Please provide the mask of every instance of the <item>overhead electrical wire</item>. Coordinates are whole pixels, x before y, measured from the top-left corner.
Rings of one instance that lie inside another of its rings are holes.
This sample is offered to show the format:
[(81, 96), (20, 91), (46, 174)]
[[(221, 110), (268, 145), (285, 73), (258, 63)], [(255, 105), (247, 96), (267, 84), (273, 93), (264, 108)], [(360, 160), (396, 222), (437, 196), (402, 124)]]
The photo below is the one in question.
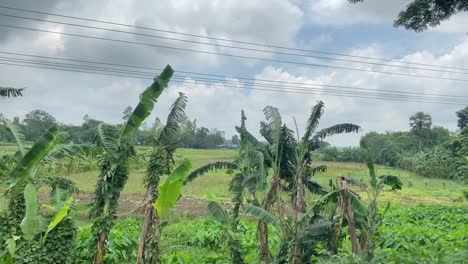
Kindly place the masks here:
[(271, 45), (253, 42), (244, 41), (208, 36), (180, 32), (147, 27), (107, 21), (60, 14), (40, 11), (27, 9), (8, 6), (0, 5), (0, 8), (4, 9), (44, 15), (53, 16), (84, 21), (101, 23), (109, 25), (120, 26), (131, 28), (148, 30), (152, 31), (191, 37), (235, 43), (262, 47), (305, 52), (319, 54), (324, 54), (342, 57), (365, 59), (371, 60), (405, 64), (425, 66), (443, 68), (447, 69), (468, 70), (467, 68), (457, 67), (442, 65), (438, 65), (399, 60), (384, 58), (379, 58), (367, 56), (363, 56), (316, 50), (305, 49), (275, 45)]
[(79, 24), (56, 21), (44, 19), (26, 17), (0, 13), (0, 16), (23, 19), (70, 26), (105, 31), (140, 36), (149, 37), (168, 40), (212, 46), (224, 48), (234, 49), (265, 53), (279, 55), (283, 55), (318, 59), (343, 62), (364, 64), (396, 68), (424, 71), (459, 74), (468, 75), (468, 72), (447, 70), (438, 69), (422, 68), (408, 66), (396, 65), (385, 63), (372, 62), (337, 58), (312, 55), (298, 53), (294, 53), (252, 48), (243, 47), (214, 43), (210, 43), (199, 41), (168, 37), (157, 35), (126, 31)]
[(109, 38), (92, 36), (80, 34), (69, 33), (38, 29), (17, 26), (0, 24), (0, 27), (12, 28), (40, 32), (56, 34), (67, 36), (87, 38), (90, 39), (110, 41), (118, 43), (130, 44), (154, 47), (159, 48), (206, 54), (212, 55), (216, 55), (235, 58), (273, 62), (306, 66), (313, 67), (319, 67), (337, 69), (341, 69), (364, 72), (384, 74), (395, 75), (410, 77), (414, 77), (434, 79), (468, 82), (468, 79), (463, 79), (423, 75), (392, 72), (367, 69), (353, 68), (341, 66), (328, 65), (313, 63), (300, 62), (283, 60), (262, 58), (256, 57), (209, 51), (199, 50), (186, 48), (166, 46), (157, 44), (140, 42)]
[[(197, 80), (191, 79), (187, 79), (187, 76), (174, 76), (173, 82), (180, 83), (206, 84), (215, 87), (224, 87), (240, 89), (270, 91), (286, 93), (308, 94), (321, 95), (328, 95), (332, 96), (371, 99), (377, 99), (394, 101), (411, 102), (432, 103), (454, 105), (464, 105), (464, 103), (458, 102), (451, 100), (437, 100), (422, 98), (403, 98), (373, 94), (367, 94), (348, 92), (340, 92), (325, 90), (316, 91), (318, 89), (312, 90), (280, 89), (266, 88), (256, 85), (252, 85), (247, 87), (220, 82), (212, 83), (207, 82), (203, 83), (198, 83)], [(101, 75), (125, 77), (141, 79), (154, 79), (151, 77), (145, 77), (140, 75), (109, 73), (105, 73), (90, 69), (88, 70), (72, 69), (62, 66), (42, 66), (32, 65), (24, 62), (20, 64), (16, 63), (6, 63), (0, 62), (0, 65), (5, 65), (35, 68), (57, 70), (77, 73), (88, 73)]]
[[(189, 82), (206, 84), (212, 86), (218, 86), (245, 89), (293, 93), (329, 95), (337, 96), (415, 102), (451, 104), (459, 105), (464, 104), (466, 96), (433, 94), (364, 88), (360, 88), (345, 86), (307, 83), (287, 82), (240, 77), (226, 76), (214, 74), (177, 71), (189, 75), (185, 76), (176, 74), (173, 78), (173, 82), (185, 83)], [(457, 74), (468, 74), (468, 72), (421, 68), (364, 61), (352, 60), (268, 50), (242, 47), (161, 36), (78, 24), (35, 18), (0, 13), (1, 16), (38, 21), (106, 31), (185, 42), (258, 52), (282, 55), (308, 57), (324, 60), (329, 60), (417, 70)], [(406, 76), (458, 81), (468, 81), (463, 79), (412, 74), (395, 72), (379, 71), (375, 70), (292, 61), (271, 59), (208, 51), (168, 46), (92, 36), (22, 27), (9, 25), (0, 25), (0, 27), (5, 27), (78, 37), (162, 48), (247, 59), (258, 60), (317, 67), (321, 67)], [(11, 57), (0, 57), (0, 61), (13, 62), (17, 63), (0, 63), (2, 65), (18, 66), (74, 72), (144, 79), (152, 79), (153, 74), (148, 72), (88, 65), (31, 60)], [(468, 70), (468, 69), (454, 67), (368, 57), (299, 49), (217, 38), (185, 33), (141, 27), (104, 21), (47, 13), (43, 13), (49, 15), (102, 23), (143, 29), (215, 40), (279, 49), (292, 50), (345, 57), (362, 58), (383, 61), (442, 68), (447, 69)], [(154, 68), (121, 64), (88, 61), (5, 52), (0, 52), (4, 54), (26, 56), (51, 59), (112, 66), (155, 70)], [(40, 13), (44, 12), (0, 6), (1, 8), (33, 13)], [(249, 87), (239, 86), (239, 81), (226, 79), (233, 78), (243, 80), (242, 84)], [(206, 78), (205, 76), (218, 77), (225, 79)], [(288, 88), (286, 89), (271, 89), (273, 88)], [(322, 90), (325, 86), (328, 90)], [(295, 84), (293, 86), (284, 84)], [(202, 77), (191, 75), (201, 75)]]
[[(201, 80), (199, 76), (205, 77), (202, 80), (219, 81), (225, 81), (225, 79), (238, 79), (248, 83), (257, 83), (269, 85), (281, 85), (284, 87), (288, 87), (297, 88), (298, 86), (303, 87), (308, 87), (313, 86), (349, 89), (358, 91), (365, 90), (363, 91), (385, 92), (399, 94), (406, 96), (409, 95), (415, 95), (445, 97), (457, 99), (464, 98), (468, 99), (468, 96), (439, 94), (435, 94), (418, 92), (409, 92), (394, 90), (378, 89), (374, 89), (359, 87), (336, 85), (320, 84), (308, 82), (293, 82), (273, 80), (254, 78), (248, 78), (240, 76), (234, 76), (215, 74), (203, 73), (187, 71), (180, 71), (178, 70), (176, 74), (181, 73), (185, 74), (189, 77), (197, 76), (197, 78)], [(69, 61), (82, 63), (86, 63), (89, 65), (83, 64), (60, 63), (59, 66), (69, 66), (75, 68), (89, 68), (106, 71), (122, 73), (132, 73), (152, 76), (154, 71), (161, 71), (162, 68), (145, 67), (136, 65), (120, 64), (97, 61), (81, 60), (58, 57), (42, 56), (30, 54), (9, 52), (0, 51), (0, 54), (4, 54), (17, 56), (21, 56), (22, 58), (12, 57), (0, 57), (6, 60), (29, 62), (48, 65), (57, 63), (51, 61), (24, 59), (23, 57), (39, 58), (43, 59), (65, 61)], [(142, 69), (151, 70), (152, 72), (129, 70), (118, 68), (113, 68), (90, 65), (89, 64), (107, 65), (128, 68)], [(220, 78), (224, 79), (209, 79), (205, 76)], [(285, 86), (287, 85), (295, 85), (293, 86)]]

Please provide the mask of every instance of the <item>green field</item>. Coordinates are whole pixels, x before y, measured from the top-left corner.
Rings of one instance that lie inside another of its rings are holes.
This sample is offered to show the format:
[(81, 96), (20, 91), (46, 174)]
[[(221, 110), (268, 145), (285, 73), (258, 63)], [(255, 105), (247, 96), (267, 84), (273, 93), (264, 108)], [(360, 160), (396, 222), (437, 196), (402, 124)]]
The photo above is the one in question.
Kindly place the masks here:
[[(399, 176), (405, 184), (403, 189), (399, 191), (384, 190), (381, 196), (381, 202), (390, 202), (394, 205), (409, 206), (420, 204), (432, 205), (436, 204), (445, 205), (455, 205), (462, 206), (467, 205), (464, 201), (462, 191), (464, 187), (462, 184), (448, 180), (440, 179), (425, 178), (403, 170), (381, 166), (377, 166), (377, 175), (389, 174)], [(211, 193), (220, 198), (230, 198), (228, 184), (231, 178), (224, 170), (209, 172), (183, 188), (183, 195), (185, 199), (195, 202), (205, 199), (206, 193)], [(343, 175), (364, 182), (368, 182), (368, 171), (365, 164), (315, 161), (316, 165), (327, 165), (327, 170), (314, 176), (314, 180), (326, 187), (330, 179)], [(142, 199), (145, 192), (143, 181), (146, 163), (141, 157), (140, 160), (131, 166), (130, 175), (122, 195), (121, 208), (123, 212), (131, 211), (132, 205), (137, 205)], [(238, 151), (230, 149), (215, 149), (211, 150), (193, 149), (178, 149), (176, 153), (176, 162), (188, 158), (192, 163), (193, 169), (215, 161), (232, 161)], [(75, 182), (80, 189), (79, 199), (86, 201), (91, 197), (97, 180), (98, 173), (94, 160), (85, 162), (92, 169), (84, 172), (69, 173), (60, 170), (59, 174), (68, 178)], [(0, 149), (0, 153), (12, 153), (16, 150), (16, 146), (2, 145)], [(137, 151), (143, 157), (150, 152), (152, 148), (146, 147), (139, 147)], [(366, 200), (366, 190), (355, 187), (355, 191), (362, 194)], [(317, 198), (313, 195), (309, 195), (310, 202)], [(42, 190), (45, 194), (48, 190)]]
[[(375, 253), (383, 262), (394, 261), (393, 263), (411, 263), (413, 250), (418, 250), (418, 258), (428, 263), (457, 263), (465, 257), (468, 227), (466, 218), (468, 205), (463, 196), (464, 185), (453, 181), (438, 179), (425, 178), (403, 170), (381, 166), (376, 166), (377, 175), (389, 174), (399, 176), (404, 182), (403, 190), (396, 191), (385, 188), (379, 199), (382, 207), (390, 201), (391, 208), (382, 228), (382, 247)], [(215, 194), (223, 203), (229, 203), (230, 194), (228, 187), (231, 177), (226, 171), (220, 170), (205, 174), (182, 188), (183, 197), (178, 201), (167, 220), (170, 224), (165, 228), (161, 247), (164, 263), (230, 263), (222, 226), (208, 217), (206, 193)], [(108, 241), (114, 263), (134, 263), (140, 231), (140, 215), (134, 211), (143, 201), (145, 190), (143, 182), (146, 165), (146, 157), (152, 149), (148, 147), (137, 147), (138, 157), (130, 166), (130, 176), (120, 199), (119, 220)], [(73, 180), (81, 190), (75, 199), (79, 203), (85, 204), (91, 201), (98, 173), (95, 160), (77, 160), (73, 172), (65, 168), (69, 161), (55, 166), (44, 166), (42, 173), (58, 174)], [(324, 186), (328, 185), (329, 180), (341, 176), (349, 177), (361, 182), (368, 182), (368, 170), (365, 164), (315, 161), (316, 165), (323, 164), (328, 166), (326, 171), (315, 175), (313, 179)], [(192, 163), (194, 169), (211, 162), (234, 160), (238, 150), (218, 149), (210, 150), (178, 149), (176, 153), (176, 163), (188, 158)], [(241, 240), (247, 263), (258, 263), (258, 253), (255, 235), (255, 222), (244, 219), (241, 222)], [(83, 259), (88, 259), (87, 251), (90, 232), (90, 221), (85, 210), (75, 217), (80, 229), (75, 251)], [(342, 253), (331, 257), (324, 255), (315, 259), (321, 263), (360, 263), (352, 258), (349, 242), (345, 242)], [(368, 200), (368, 190), (363, 187), (352, 187), (364, 200)], [(275, 230), (270, 234), (273, 251), (278, 247), (279, 239)], [(0, 154), (13, 153), (16, 147), (3, 144), (0, 148)], [(43, 187), (39, 192), (40, 199), (47, 200), (49, 190)], [(319, 196), (308, 194), (307, 199), (309, 204), (313, 203)], [(434, 238), (439, 242), (430, 246), (422, 246), (420, 240), (430, 244)], [(283, 196), (283, 202), (288, 202), (289, 197)], [(439, 253), (442, 249), (451, 255)], [(0, 206), (4, 207), (4, 201), (0, 200)]]

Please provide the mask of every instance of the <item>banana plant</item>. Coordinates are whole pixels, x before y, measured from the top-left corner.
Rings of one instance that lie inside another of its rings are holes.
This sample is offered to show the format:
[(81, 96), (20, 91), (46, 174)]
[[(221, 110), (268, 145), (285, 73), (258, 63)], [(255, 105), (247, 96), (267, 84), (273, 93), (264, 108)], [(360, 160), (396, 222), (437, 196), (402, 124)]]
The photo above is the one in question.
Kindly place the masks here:
[(148, 243), (143, 244), (146, 248), (143, 258), (136, 260), (146, 263), (160, 263), (160, 239), (163, 227), (165, 226), (164, 220), (167, 216), (169, 212), (174, 206), (180, 197), (183, 184), (185, 178), (189, 173), (191, 169), (191, 162), (185, 159), (180, 165), (176, 167), (163, 183), (156, 187), (158, 190), (158, 195), (156, 200), (152, 204), (152, 222), (144, 221), (144, 225), (152, 225), (150, 226), (143, 226), (143, 230), (147, 230), (148, 233), (141, 237)]
[[(244, 198), (246, 192), (243, 190), (247, 190), (248, 194), (247, 199), (249, 203), (259, 205), (257, 197), (257, 191), (263, 191), (266, 187), (266, 178), (267, 172), (264, 165), (263, 154), (255, 149), (252, 144), (241, 145), (238, 156), (234, 162), (217, 162), (205, 165), (190, 173), (187, 177), (185, 183), (192, 181), (197, 177), (209, 171), (219, 169), (227, 169), (232, 171), (233, 176), (228, 188), (231, 193), (231, 199), (232, 205), (227, 212), (221, 209), (225, 213), (226, 219), (221, 222), (227, 227), (226, 231), (230, 240), (230, 250), (232, 263), (243, 263), (242, 249), (240, 248), (240, 244), (237, 238), (238, 226), (240, 215), (240, 211)], [(211, 213), (213, 208), (216, 208), (215, 201), (210, 201), (209, 208)], [(220, 220), (219, 216), (214, 218)]]
[[(369, 149), (365, 142), (361, 142), (361, 146), (366, 152), (366, 163), (369, 170), (371, 190), (369, 209), (369, 213), (367, 215), (365, 225), (362, 235), (366, 237), (361, 240), (365, 241), (363, 246), (365, 251), (365, 255), (368, 260), (372, 259), (374, 255), (375, 244), (374, 240), (379, 226), (380, 225), (382, 216), (378, 212), (378, 205), (377, 200), (384, 186), (390, 186), (392, 190), (398, 190), (402, 189), (403, 183), (399, 177), (391, 175), (383, 175), (378, 178), (381, 180), (377, 180), (374, 163)], [(388, 208), (390, 204), (388, 202), (387, 207)]]
[[(300, 137), (296, 124), (296, 130), (297, 138), (294, 137), (294, 132), (282, 123), (280, 114), (277, 108), (268, 106), (264, 109), (266, 121), (261, 123), (261, 128), (260, 132), (267, 142), (269, 147), (266, 150), (270, 153), (264, 156), (269, 157), (273, 174), (271, 187), (265, 200), (263, 208), (268, 211), (269, 206), (277, 199), (281, 199), (281, 192), (285, 191), (290, 193), (292, 198), (292, 206), (296, 213), (296, 221), (302, 219), (302, 215), (307, 212), (307, 206), (305, 198), (305, 189), (316, 194), (326, 194), (325, 189), (319, 184), (310, 179), (316, 173), (326, 171), (326, 166), (312, 166), (312, 152), (318, 148), (323, 139), (336, 134), (358, 132), (360, 127), (354, 124), (346, 123), (335, 125), (319, 130), (317, 128), (324, 111), (324, 103), (319, 101), (313, 107), (303, 136)], [(278, 211), (281, 218), (281, 206), (282, 202), (278, 201)], [(297, 233), (300, 231), (299, 225), (295, 225)], [(266, 256), (263, 261), (268, 263)], [(263, 234), (267, 233), (263, 230)]]
[(151, 154), (145, 179), (145, 183), (147, 191), (143, 202), (144, 216), (142, 226), (142, 233), (140, 239), (137, 257), (137, 263), (153, 263), (152, 259), (159, 259), (159, 254), (152, 254), (147, 258), (145, 252), (153, 248), (152, 244), (159, 245), (158, 241), (152, 241), (160, 238), (153, 235), (158, 225), (157, 216), (152, 205), (159, 196), (158, 187), (161, 176), (170, 174), (174, 165), (174, 154), (180, 140), (178, 137), (181, 123), (185, 116), (184, 110), (185, 110), (187, 99), (183, 93), (179, 93), (179, 96), (172, 105), (165, 125), (153, 139), (153, 153)]
[(104, 261), (107, 237), (114, 224), (118, 207), (118, 201), (121, 193), (128, 178), (128, 160), (135, 155), (134, 147), (131, 141), (130, 135), (137, 130), (151, 113), (157, 100), (167, 86), (174, 72), (168, 64), (159, 76), (156, 77), (153, 82), (140, 96), (140, 100), (138, 104), (134, 109), (132, 113), (123, 126), (119, 129), (113, 126), (102, 124), (98, 125), (94, 142), (98, 147), (102, 149), (103, 154), (98, 161), (98, 165), (100, 172), (96, 186), (94, 203), (90, 212), (94, 220), (92, 228), (94, 238), (96, 242), (96, 253), (94, 259), (94, 263), (98, 264)]
[[(37, 238), (42, 232), (42, 238), (44, 243), (47, 236), (68, 214), (68, 210), (73, 201), (71, 197), (67, 203), (62, 202), (64, 197), (68, 197), (69, 193), (74, 192), (78, 190), (72, 182), (64, 178), (58, 177), (45, 177), (37, 172), (46, 159), (50, 159), (60, 147), (60, 143), (66, 135), (59, 132), (56, 126), (51, 127), (29, 150), (25, 146), (23, 132), (17, 127), (7, 121), (3, 120), (16, 139), (18, 147), (18, 151), (13, 157), (12, 161), (13, 165), (11, 170), (8, 174), (4, 176), (4, 180), (9, 181), (9, 186), (5, 194), (8, 198), (8, 204), (7, 217), (13, 222), (11, 237), (6, 241), (10, 248), (8, 256), (4, 255), (5, 259), (15, 260), (14, 249), (16, 246), (16, 241), (20, 239), (31, 240)], [(48, 224), (43, 214), (39, 213), (40, 206), (38, 200), (37, 189), (41, 185), (46, 185), (52, 188), (50, 195), (54, 208), (54, 214)], [(21, 227), (16, 231), (16, 226)]]
[[(228, 242), (228, 246), (232, 264), (241, 264), (245, 263), (243, 249), (240, 242), (239, 234), (237, 228), (238, 219), (234, 219), (228, 216), (230, 215), (222, 206), (213, 196), (209, 196), (208, 209), (212, 217), (216, 220), (222, 224), (224, 232), (227, 238)], [(232, 210), (236, 210), (235, 208)]]
[[(291, 221), (291, 219), (280, 220), (272, 214), (263, 208), (252, 205), (248, 205), (243, 212), (247, 215), (253, 217), (273, 227), (280, 235), (281, 241), (279, 249), (271, 262), (276, 264), (299, 263), (310, 263), (310, 259), (315, 251), (315, 247), (318, 242), (326, 242), (331, 235), (333, 224), (330, 220), (320, 215), (308, 214), (303, 215), (299, 221)], [(298, 225), (301, 227), (301, 232), (295, 232)]]

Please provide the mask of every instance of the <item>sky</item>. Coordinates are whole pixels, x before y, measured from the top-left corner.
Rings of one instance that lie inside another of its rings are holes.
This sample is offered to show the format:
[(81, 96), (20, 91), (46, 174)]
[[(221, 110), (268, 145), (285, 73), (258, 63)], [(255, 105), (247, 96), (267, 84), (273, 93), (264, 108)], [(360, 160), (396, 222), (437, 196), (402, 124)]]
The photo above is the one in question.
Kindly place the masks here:
[[(349, 4), (347, 0), (205, 0), (131, 1), (121, 0), (69, 1), (47, 0), (1, 0), (0, 5), (65, 15), (81, 17), (231, 40), (337, 53), (464, 68), (468, 68), (468, 13), (459, 13), (438, 27), (421, 33), (393, 27), (393, 21), (408, 2), (404, 0), (368, 0), (360, 4)], [(187, 71), (279, 81), (360, 87), (382, 90), (468, 96), (467, 82), (392, 75), (324, 67), (314, 67), (304, 64), (322, 64), (338, 67), (347, 67), (458, 79), (468, 79), (467, 74), (445, 73), (335, 61), (241, 50), (132, 35), (1, 16), (5, 14), (30, 17), (149, 34), (157, 34), (147, 30), (73, 20), (42, 14), (34, 14), (0, 8), (0, 24), (140, 42), (221, 53), (258, 57), (267, 60), (254, 60), (92, 39), (0, 27), (0, 52), (11, 52), (157, 68), (170, 64), (176, 71)], [(357, 146), (361, 136), (371, 131), (379, 132), (409, 130), (409, 116), (420, 110), (432, 115), (433, 124), (456, 130), (456, 111), (464, 107), (460, 105), (399, 101), (389, 101), (314, 94), (282, 93), (260, 90), (242, 89), (250, 87), (240, 79), (228, 78), (232, 85), (213, 84), (187, 79), (181, 82), (172, 82), (158, 100), (153, 115), (147, 120), (149, 126), (156, 116), (164, 120), (172, 103), (181, 91), (188, 96), (187, 114), (190, 119), (196, 118), (198, 125), (225, 131), (228, 138), (235, 134), (235, 126), (239, 124), (241, 108), (246, 112), (248, 129), (258, 136), (260, 121), (264, 120), (263, 108), (268, 105), (278, 107), (286, 124), (293, 128), (295, 118), (300, 133), (304, 129), (311, 108), (319, 99), (325, 103), (325, 111), (319, 127), (323, 128), (338, 123), (354, 123), (363, 127), (359, 134), (337, 136), (326, 140), (337, 146)], [(128, 106), (135, 106), (142, 91), (151, 84), (151, 80), (21, 67), (1, 64), (6, 55), (0, 53), (0, 86), (27, 87), (23, 97), (0, 100), (0, 112), (9, 119), (18, 116), (22, 119), (26, 113), (36, 109), (47, 111), (64, 124), (82, 124), (84, 115), (113, 124), (122, 122), (122, 112)], [(239, 43), (161, 33), (157, 35), (214, 43), (239, 46)], [(271, 60), (299, 61), (302, 65), (277, 62)], [(266, 48), (272, 52), (278, 49)]]

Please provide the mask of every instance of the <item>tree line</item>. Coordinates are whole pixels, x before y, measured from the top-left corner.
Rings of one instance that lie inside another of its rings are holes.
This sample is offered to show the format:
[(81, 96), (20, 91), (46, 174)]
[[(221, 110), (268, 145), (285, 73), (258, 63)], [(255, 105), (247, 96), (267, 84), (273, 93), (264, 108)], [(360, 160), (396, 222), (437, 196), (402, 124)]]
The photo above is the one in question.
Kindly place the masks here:
[[(83, 123), (80, 125), (74, 125), (62, 124), (57, 121), (55, 117), (43, 110), (33, 110), (25, 115), (22, 121), (19, 117), (15, 117), (12, 121), (14, 125), (20, 128), (24, 132), (25, 140), (29, 142), (35, 142), (51, 127), (55, 125), (59, 127), (61, 131), (68, 133), (68, 137), (64, 143), (87, 144), (92, 144), (95, 133), (95, 130), (102, 121), (93, 118), (87, 114), (83, 118)], [(217, 129), (210, 129), (202, 126), (198, 126), (196, 119), (191, 120), (185, 115), (182, 117), (177, 146), (184, 148), (209, 149), (219, 147), (225, 143), (225, 136), (224, 132)], [(131, 135), (136, 145), (152, 145), (155, 137), (160, 133), (163, 128), (163, 124), (158, 116), (152, 124), (144, 123), (141, 128)], [(5, 125), (0, 123), (0, 142), (15, 142), (14, 136), (10, 133)], [(123, 121), (126, 121), (133, 110), (132, 107), (127, 107), (123, 112)], [(0, 120), (5, 119), (0, 112)], [(123, 124), (118, 124), (114, 127), (119, 128)]]
[[(433, 126), (431, 115), (421, 112), (416, 113), (409, 118), (410, 131), (387, 132), (383, 133), (369, 132), (361, 138), (361, 141), (368, 145), (374, 159), (378, 163), (384, 165), (403, 168), (427, 177), (435, 177), (446, 178), (464, 181), (468, 179), (468, 106), (456, 112), (458, 119), (457, 123), (459, 131), (452, 133), (447, 129), (439, 126)], [(323, 159), (327, 161), (356, 162), (361, 162), (365, 161), (365, 152), (362, 148), (356, 147), (351, 147), (339, 149), (335, 147), (328, 147), (321, 151)]]

